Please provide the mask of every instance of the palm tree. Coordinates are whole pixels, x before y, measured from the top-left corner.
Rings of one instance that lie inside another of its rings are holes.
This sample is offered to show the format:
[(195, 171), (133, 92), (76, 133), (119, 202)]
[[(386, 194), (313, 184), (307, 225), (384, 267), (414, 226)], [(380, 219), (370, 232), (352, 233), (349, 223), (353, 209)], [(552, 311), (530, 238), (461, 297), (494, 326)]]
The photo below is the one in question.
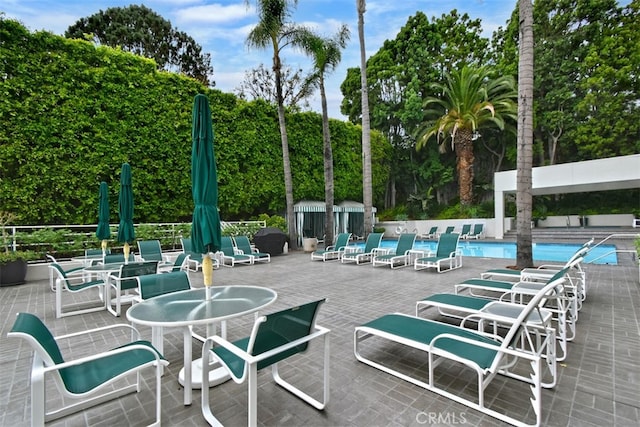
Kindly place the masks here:
[(324, 164), (325, 198), (325, 241), (327, 245), (334, 241), (334, 215), (333, 211), (334, 197), (333, 160), (325, 86), (325, 75), (329, 72), (335, 70), (341, 59), (341, 49), (345, 48), (350, 35), (348, 27), (344, 24), (333, 37), (326, 39), (309, 32), (303, 43), (305, 52), (313, 58), (313, 64), (321, 96)]
[[(282, 149), (286, 203), (286, 212), (289, 241), (292, 249), (297, 249), (297, 241), (294, 212), (293, 187), (285, 115), (282, 76), (282, 64), (280, 56), (281, 50), (288, 45), (300, 46), (300, 36), (305, 33), (306, 28), (287, 22), (293, 8), (297, 6), (298, 0), (256, 0), (256, 4), (259, 20), (258, 24), (248, 34), (246, 42), (249, 47), (265, 49), (271, 46), (273, 50), (273, 68), (275, 79), (277, 107)], [(245, 4), (249, 6), (251, 0), (245, 0)]]
[(514, 79), (507, 76), (492, 78), (489, 68), (464, 66), (459, 70), (453, 72), (446, 77), (446, 84), (435, 84), (431, 85), (435, 92), (442, 95), (438, 97), (429, 97), (424, 100), (425, 117), (429, 118), (438, 117), (434, 120), (427, 121), (420, 126), (417, 133), (417, 149), (423, 147), (432, 136), (436, 136), (442, 152), (446, 151), (446, 142), (450, 137), (452, 148), (456, 154), (460, 201), (462, 206), (471, 206), (473, 199), (473, 190), (474, 142), (480, 136), (478, 130), (483, 127), (496, 126), (503, 131), (506, 119), (516, 119), (516, 106), (515, 99), (517, 95)]
[(533, 8), (531, 0), (519, 0), (519, 31), (520, 43), (518, 73), (518, 120), (517, 143), (517, 171), (516, 216), (517, 244), (516, 264), (519, 269), (533, 266), (531, 221), (532, 215), (532, 167), (533, 155), (532, 151), (533, 139), (533, 122), (534, 50), (533, 27)]
[(364, 14), (366, 10), (366, 0), (356, 0), (358, 16), (358, 30), (360, 46), (361, 72), (362, 136), (363, 183), (364, 224), (364, 236), (365, 238), (373, 231), (372, 215), (373, 217), (372, 186), (371, 148), (370, 137), (370, 121), (368, 99), (368, 91), (366, 69), (366, 54), (364, 32)]

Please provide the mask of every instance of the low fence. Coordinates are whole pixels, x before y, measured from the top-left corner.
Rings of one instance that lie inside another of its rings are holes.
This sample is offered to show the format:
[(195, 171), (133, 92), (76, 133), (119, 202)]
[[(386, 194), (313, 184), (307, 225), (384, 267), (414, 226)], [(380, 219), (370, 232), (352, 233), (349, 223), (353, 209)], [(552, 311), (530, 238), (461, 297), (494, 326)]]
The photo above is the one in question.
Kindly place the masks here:
[[(100, 247), (100, 242), (95, 235), (97, 224), (86, 225), (8, 226), (4, 229), (4, 241), (9, 250), (18, 251), (28, 250), (40, 253), (62, 253), (69, 256), (80, 255), (87, 249)], [(134, 225), (137, 240), (159, 240), (164, 250), (176, 250), (181, 249), (181, 238), (190, 235), (191, 223), (140, 223)], [(258, 230), (266, 226), (265, 221), (230, 221), (222, 223), (223, 234), (246, 234), (251, 236)], [(121, 248), (117, 241), (117, 233), (118, 225), (114, 223), (111, 227), (111, 239), (109, 239), (109, 246), (112, 250)]]

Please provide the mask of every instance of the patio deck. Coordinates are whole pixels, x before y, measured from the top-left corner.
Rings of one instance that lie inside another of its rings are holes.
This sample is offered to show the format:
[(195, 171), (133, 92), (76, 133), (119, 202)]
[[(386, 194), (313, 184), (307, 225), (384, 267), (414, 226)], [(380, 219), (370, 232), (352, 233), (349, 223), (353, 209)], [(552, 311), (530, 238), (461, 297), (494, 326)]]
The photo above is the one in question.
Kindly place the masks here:
[[(394, 270), (366, 265), (343, 265), (336, 262), (310, 262), (308, 254), (297, 252), (273, 258), (270, 264), (218, 269), (214, 273), (214, 285), (262, 285), (278, 291), (278, 300), (266, 310), (270, 312), (321, 297), (329, 298), (319, 314), (318, 323), (331, 329), (331, 398), (326, 410), (319, 412), (275, 385), (266, 370), (259, 373), (258, 424), (264, 426), (403, 426), (462, 424), (473, 426), (498, 426), (504, 423), (358, 362), (353, 355), (353, 327), (392, 311), (414, 314), (416, 300), (436, 292), (453, 291), (453, 284), (462, 279), (476, 277), (487, 268), (507, 266), (510, 260), (466, 258), (461, 269), (441, 274), (407, 268)], [(547, 426), (640, 426), (640, 288), (637, 265), (629, 258), (617, 266), (587, 265), (587, 299), (579, 316), (576, 339), (569, 344), (568, 359), (559, 366), (559, 379), (556, 388), (543, 391), (543, 421)], [(56, 335), (127, 320), (104, 312), (54, 319), (54, 295), (45, 281), (0, 289), (2, 331), (0, 335), (0, 425), (16, 427), (29, 424), (30, 402), (28, 380), (31, 363), (31, 351), (26, 344), (6, 337), (17, 311), (29, 311), (41, 317)], [(142, 391), (52, 423), (52, 426), (104, 426), (141, 425), (153, 420), (153, 376), (144, 375)], [(194, 402), (190, 407), (182, 404), (182, 389), (176, 380), (182, 359), (182, 334), (170, 331), (165, 337), (165, 357), (171, 362), (163, 379), (163, 420), (164, 425), (201, 426), (206, 424), (200, 413), (200, 391), (194, 391)], [(246, 426), (246, 384), (238, 385), (231, 381), (212, 389), (213, 411), (226, 426)], [(525, 410), (529, 405), (519, 403), (529, 396), (516, 381), (497, 378), (493, 385), (503, 400), (500, 404), (514, 411)], [(229, 321), (229, 338), (248, 334), (253, 316)], [(410, 368), (424, 363), (414, 352), (389, 350), (389, 357), (403, 357), (400, 363)], [(451, 383), (475, 383), (470, 371), (455, 369), (448, 372)], [(304, 376), (293, 362), (282, 371), (312, 386), (318, 378)], [(89, 353), (104, 348), (105, 342), (88, 342), (79, 352)], [(191, 273), (192, 283), (202, 287), (202, 273)], [(311, 370), (317, 372), (316, 355), (310, 354), (307, 359)], [(140, 327), (143, 337), (150, 340), (150, 328)], [(193, 340), (194, 356), (201, 351), (200, 342)]]

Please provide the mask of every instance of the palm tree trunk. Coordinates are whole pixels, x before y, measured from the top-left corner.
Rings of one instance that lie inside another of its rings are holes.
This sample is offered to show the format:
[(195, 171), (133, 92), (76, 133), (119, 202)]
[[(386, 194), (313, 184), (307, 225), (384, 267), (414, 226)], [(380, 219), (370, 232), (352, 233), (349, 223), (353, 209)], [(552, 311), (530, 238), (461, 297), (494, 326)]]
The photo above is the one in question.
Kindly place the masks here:
[(286, 200), (286, 213), (289, 241), (289, 245), (292, 250), (296, 250), (298, 246), (295, 223), (293, 191), (293, 185), (289, 152), (288, 145), (288, 138), (286, 126), (283, 93), (282, 95), (281, 66), (280, 59), (276, 54), (274, 57), (274, 69), (278, 110), (278, 118), (281, 137), (284, 179)]
[(533, 8), (531, 0), (519, 0), (520, 38), (520, 43), (518, 78), (518, 116), (517, 151), (517, 184), (516, 207), (517, 253), (516, 263), (518, 268), (524, 268), (533, 266), (531, 221), (532, 217), (532, 168), (533, 154), (532, 150), (533, 140), (533, 90), (534, 80), (533, 75), (534, 67)]
[(334, 236), (334, 216), (333, 212), (334, 198), (334, 185), (332, 148), (331, 144), (327, 103), (323, 76), (320, 76), (319, 83), (319, 87), (321, 96), (322, 116), (324, 167), (325, 195), (325, 237), (324, 235), (325, 246), (329, 245), (333, 242)]
[(372, 202), (372, 178), (371, 155), (370, 132), (370, 123), (368, 99), (368, 93), (366, 65), (366, 56), (364, 32), (364, 15), (366, 8), (366, 0), (356, 0), (357, 4), (358, 18), (358, 30), (360, 45), (361, 71), (361, 92), (362, 114), (362, 149), (363, 171), (363, 193), (364, 215), (364, 235), (365, 239), (373, 229), (372, 217), (373, 215)]
[(468, 129), (464, 128), (457, 131), (456, 135), (455, 150), (456, 154), (459, 185), (460, 202), (462, 206), (470, 206), (473, 202), (473, 187), (474, 173), (473, 169), (474, 161), (474, 155), (472, 137), (472, 131)]

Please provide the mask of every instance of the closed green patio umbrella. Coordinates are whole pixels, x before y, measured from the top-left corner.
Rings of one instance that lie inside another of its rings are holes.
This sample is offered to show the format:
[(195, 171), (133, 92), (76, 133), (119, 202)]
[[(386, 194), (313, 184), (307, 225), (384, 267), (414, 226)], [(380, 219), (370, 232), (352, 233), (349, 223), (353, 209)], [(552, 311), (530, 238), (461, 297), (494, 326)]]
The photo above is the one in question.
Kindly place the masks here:
[(130, 248), (129, 243), (135, 241), (135, 232), (133, 222), (134, 206), (132, 184), (132, 177), (130, 165), (127, 163), (123, 163), (121, 171), (120, 181), (119, 202), (119, 216), (120, 220), (118, 230), (117, 241), (124, 244), (123, 252), (124, 250), (125, 263), (127, 263), (129, 258)]
[(106, 253), (107, 241), (111, 237), (110, 224), (110, 214), (108, 192), (108, 184), (104, 181), (100, 183), (99, 192), (98, 225), (97, 223), (96, 237), (101, 240), (101, 244), (103, 255)]
[(210, 257), (210, 252), (217, 252), (221, 247), (221, 236), (220, 219), (217, 206), (218, 200), (218, 185), (213, 142), (214, 138), (209, 101), (205, 95), (199, 93), (194, 99), (192, 115), (192, 193), (194, 204), (191, 235), (193, 251), (204, 254), (203, 259), (203, 267), (204, 283), (208, 291), (212, 283), (212, 261)]

